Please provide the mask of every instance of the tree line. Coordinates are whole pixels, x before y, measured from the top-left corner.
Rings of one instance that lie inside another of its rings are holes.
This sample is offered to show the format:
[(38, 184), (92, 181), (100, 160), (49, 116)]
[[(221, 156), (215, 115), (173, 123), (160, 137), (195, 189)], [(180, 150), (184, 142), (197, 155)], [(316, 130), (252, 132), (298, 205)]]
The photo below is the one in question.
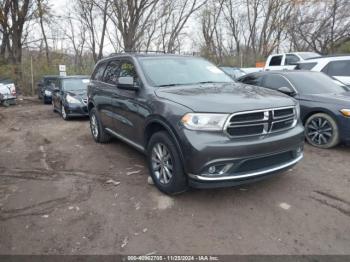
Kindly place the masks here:
[(348, 0), (71, 0), (59, 13), (52, 9), (53, 0), (0, 0), (0, 75), (12, 74), (24, 89), (29, 84), (28, 77), (29, 59), (34, 66), (37, 77), (49, 73), (56, 73), (58, 63), (66, 63), (71, 73), (90, 73), (94, 63), (110, 52), (137, 51), (155, 50), (170, 53), (184, 53), (194, 52), (208, 58), (218, 64), (242, 66), (253, 66), (256, 61), (262, 61), (272, 53), (282, 51), (313, 51), (323, 54), (350, 51), (350, 5)]

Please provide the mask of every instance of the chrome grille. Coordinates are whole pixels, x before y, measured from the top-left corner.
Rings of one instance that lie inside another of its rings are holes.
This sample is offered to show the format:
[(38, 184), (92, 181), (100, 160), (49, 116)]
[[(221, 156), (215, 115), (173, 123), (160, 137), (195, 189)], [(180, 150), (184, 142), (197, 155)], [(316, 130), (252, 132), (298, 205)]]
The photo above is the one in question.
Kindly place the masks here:
[(277, 108), (260, 110), (241, 112), (233, 114), (230, 116), (225, 126), (225, 131), (229, 136), (234, 137), (256, 136), (261, 135), (265, 135), (269, 133), (276, 132), (284, 130), (291, 128), (295, 126), (297, 122), (297, 116), (295, 107), (284, 107), (282, 108)]

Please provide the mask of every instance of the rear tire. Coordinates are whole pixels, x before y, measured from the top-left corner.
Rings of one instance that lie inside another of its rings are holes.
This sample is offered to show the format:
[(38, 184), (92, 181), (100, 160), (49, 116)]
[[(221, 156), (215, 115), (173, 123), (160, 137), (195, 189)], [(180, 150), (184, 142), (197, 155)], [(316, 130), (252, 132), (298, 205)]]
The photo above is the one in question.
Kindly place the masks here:
[(326, 149), (334, 147), (339, 144), (339, 131), (338, 126), (336, 122), (330, 115), (323, 113), (318, 113), (311, 116), (306, 120), (305, 125), (305, 136), (308, 143), (316, 147)]
[(111, 138), (111, 137), (105, 130), (102, 125), (101, 121), (95, 108), (92, 108), (89, 113), (90, 121), (90, 127), (91, 133), (96, 143), (106, 143), (110, 142)]
[(183, 165), (178, 150), (171, 137), (165, 131), (161, 131), (154, 134), (151, 138), (148, 144), (147, 151), (147, 156), (149, 171), (154, 183), (159, 190), (166, 194), (172, 195), (177, 194), (184, 192), (188, 189), (188, 182), (187, 177), (184, 172)]

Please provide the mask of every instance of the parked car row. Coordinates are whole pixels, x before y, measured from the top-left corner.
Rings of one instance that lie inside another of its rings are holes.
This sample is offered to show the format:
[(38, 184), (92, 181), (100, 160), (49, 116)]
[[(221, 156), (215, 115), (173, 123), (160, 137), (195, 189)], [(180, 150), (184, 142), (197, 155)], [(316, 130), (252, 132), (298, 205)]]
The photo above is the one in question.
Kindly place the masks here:
[(60, 113), (63, 119), (67, 120), (72, 117), (88, 116), (87, 105), (87, 86), (90, 81), (90, 76), (83, 75), (67, 76), (58, 76), (53, 75), (49, 76), (44, 76), (42, 80), (38, 83), (38, 95), (39, 99), (42, 99), (44, 104), (51, 103), (54, 112)]
[[(113, 55), (98, 61), (90, 78), (86, 76), (56, 77), (55, 84), (50, 90), (53, 109), (61, 114), (64, 120), (76, 115), (89, 115), (91, 135), (97, 143), (105, 143), (116, 137), (140, 151), (146, 155), (150, 174), (158, 189), (167, 194), (175, 194), (183, 192), (189, 187), (205, 188), (238, 185), (260, 180), (289, 169), (303, 158), (303, 146), (305, 138), (312, 145), (323, 148), (329, 148), (341, 142), (348, 142), (350, 130), (350, 95), (348, 87), (320, 72), (300, 71), (265, 71), (241, 76), (234, 82), (235, 72), (226, 68), (219, 68), (202, 58), (177, 55), (127, 53)], [(44, 95), (49, 97), (49, 93), (44, 90)]]

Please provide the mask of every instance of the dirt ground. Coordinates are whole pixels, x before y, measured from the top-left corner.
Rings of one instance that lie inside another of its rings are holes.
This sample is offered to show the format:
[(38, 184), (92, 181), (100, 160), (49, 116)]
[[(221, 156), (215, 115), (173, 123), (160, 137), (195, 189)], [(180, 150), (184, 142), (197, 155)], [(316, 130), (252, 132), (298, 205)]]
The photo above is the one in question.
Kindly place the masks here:
[[(25, 100), (9, 108), (0, 107), (0, 254), (218, 254), (350, 254), (350, 147), (341, 147), (331, 150), (319, 150), (306, 145), (304, 160), (292, 170), (283, 175), (244, 187), (209, 190), (193, 190), (175, 197), (169, 197), (162, 194), (153, 186), (147, 184), (147, 172), (144, 155), (117, 140), (105, 145), (95, 143), (91, 136), (87, 119), (63, 121), (59, 115), (53, 112), (50, 105), (42, 105), (37, 100)], [(114, 181), (121, 183), (115, 186)]]

